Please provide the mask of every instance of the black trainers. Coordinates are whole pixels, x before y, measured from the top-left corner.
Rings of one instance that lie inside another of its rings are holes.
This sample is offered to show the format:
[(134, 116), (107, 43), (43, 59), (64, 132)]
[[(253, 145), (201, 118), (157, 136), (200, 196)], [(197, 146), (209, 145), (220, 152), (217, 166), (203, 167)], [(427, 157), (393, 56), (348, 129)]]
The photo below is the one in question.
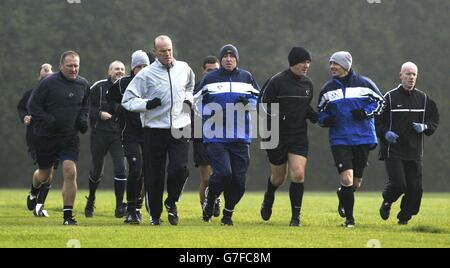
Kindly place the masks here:
[(206, 198), (203, 204), (203, 221), (208, 223), (213, 215), (215, 204), (215, 202), (208, 202), (208, 201)]
[(74, 217), (72, 217), (70, 218), (64, 219), (63, 224), (64, 225), (78, 225), (78, 224)]
[(168, 220), (171, 225), (178, 225), (178, 224), (179, 219), (177, 211), (177, 207), (175, 203), (173, 204), (169, 204), (167, 200), (167, 198), (164, 202), (164, 206), (166, 207), (168, 214)]
[(346, 219), (346, 220), (343, 225), (344, 227), (349, 228), (353, 228), (355, 227), (355, 223), (354, 219)]
[(160, 218), (155, 218), (157, 219), (152, 218), (151, 221), (151, 225), (157, 226), (161, 225), (162, 222)]
[(290, 226), (296, 227), (301, 226), (300, 222), (300, 218), (292, 218), (289, 225)]
[(338, 213), (340, 216), (340, 217), (344, 218), (346, 217), (345, 210), (342, 203), (341, 199), (340, 188), (337, 191), (338, 201), (339, 199), (338, 208)]
[(407, 225), (408, 223), (408, 221), (406, 220), (398, 220), (398, 225)]
[(270, 219), (272, 212), (272, 208), (274, 201), (274, 195), (270, 195), (266, 192), (264, 196), (264, 198), (263, 203), (262, 203), (260, 212), (261, 216), (264, 221), (268, 221)]
[(126, 224), (140, 224), (141, 222), (139, 217), (137, 216), (136, 211), (129, 212), (127, 211), (124, 222)]
[(125, 216), (127, 211), (126, 209), (126, 205), (127, 204), (124, 203), (116, 205), (115, 213), (115, 217), (117, 218), (121, 218)]
[(387, 220), (389, 218), (390, 214), (391, 207), (391, 203), (387, 202), (385, 202), (384, 199), (379, 210), (380, 215), (383, 220)]
[(231, 217), (229, 216), (223, 216), (221, 220), (221, 225), (224, 226), (233, 226), (233, 222)]
[(31, 211), (35, 209), (37, 202), (37, 196), (33, 197), (33, 198), (32, 200), (32, 196), (30, 192), (27, 196), (27, 206), (28, 210), (30, 210)]
[(213, 215), (215, 217), (219, 217), (220, 213), (220, 205), (221, 201), (220, 197), (217, 197), (215, 201)]
[(95, 206), (95, 199), (90, 199), (86, 196), (87, 201), (84, 212), (85, 212), (85, 217), (93, 217)]

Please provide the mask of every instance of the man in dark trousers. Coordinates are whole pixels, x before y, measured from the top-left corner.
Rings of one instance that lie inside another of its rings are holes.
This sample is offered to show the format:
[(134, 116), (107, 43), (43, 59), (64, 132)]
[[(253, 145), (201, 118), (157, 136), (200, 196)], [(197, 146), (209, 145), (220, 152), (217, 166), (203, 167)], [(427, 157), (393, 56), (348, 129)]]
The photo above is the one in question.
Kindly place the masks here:
[[(196, 101), (199, 105), (203, 119), (203, 138), (211, 164), (213, 172), (209, 180), (208, 191), (204, 205), (204, 221), (208, 223), (213, 215), (216, 199), (223, 191), (225, 203), (221, 224), (227, 226), (233, 225), (232, 216), (235, 208), (245, 193), (246, 175), (250, 163), (249, 146), (251, 142), (251, 119), (250, 110), (256, 110), (257, 97), (259, 93), (259, 87), (253, 77), (248, 71), (238, 68), (239, 54), (235, 46), (229, 44), (221, 47), (219, 59), (221, 63), (220, 69), (211, 72), (206, 75), (198, 87), (199, 91), (196, 95)], [(215, 126), (209, 125), (211, 122)]]
[(279, 109), (278, 113), (268, 107), (266, 112), (270, 116), (274, 116), (278, 117), (280, 127), (279, 130), (279, 145), (274, 149), (268, 149), (267, 152), (271, 168), (271, 175), (268, 180), (265, 194), (260, 213), (263, 220), (268, 221), (271, 217), (275, 194), (276, 189), (283, 184), (288, 174), (288, 167), (292, 175), (289, 192), (292, 216), (291, 217), (290, 226), (300, 226), (300, 215), (304, 189), (305, 170), (308, 153), (307, 118), (313, 123), (317, 123), (318, 119), (318, 115), (310, 105), (313, 95), (313, 84), (311, 80), (307, 75), (311, 62), (311, 55), (304, 47), (293, 47), (290, 52), (288, 58), (290, 68), (273, 76), (264, 85), (261, 93), (259, 102), (269, 105), (275, 103), (279, 104)]
[(125, 215), (125, 208), (123, 204), (123, 199), (126, 183), (124, 157), (117, 117), (113, 117), (112, 109), (108, 104), (106, 100), (106, 94), (109, 88), (119, 79), (125, 74), (125, 67), (123, 63), (119, 61), (115, 61), (110, 64), (108, 71), (108, 78), (95, 82), (90, 90), (90, 106), (89, 115), (91, 130), (90, 140), (91, 162), (91, 169), (89, 173), (89, 194), (85, 208), (85, 217), (93, 217), (96, 192), (98, 186), (103, 176), (104, 163), (104, 159), (108, 151), (111, 156), (114, 168), (114, 189), (116, 200), (115, 217), (120, 218)]
[(388, 177), (387, 183), (383, 195), (383, 201), (379, 211), (382, 219), (387, 220), (390, 215), (391, 205), (403, 195), (400, 207), (401, 209), (397, 216), (398, 224), (406, 225), (413, 215), (417, 215), (419, 211), (422, 197), (422, 176), (424, 135), (431, 136), (436, 130), (439, 123), (439, 113), (435, 102), (426, 94), (415, 87), (418, 73), (418, 67), (413, 62), (407, 62), (402, 65), (400, 75), (401, 85), (385, 94), (386, 106), (382, 113), (377, 119), (377, 132), (379, 136), (381, 145), (380, 152), (380, 159), (384, 161)]
[[(211, 163), (208, 156), (206, 147), (201, 137), (197, 137), (193, 136), (193, 156), (195, 167), (198, 167), (200, 174), (199, 194), (201, 207), (203, 212), (203, 205), (205, 200), (209, 177), (212, 175)], [(205, 75), (210, 72), (219, 69), (220, 66), (219, 61), (216, 56), (207, 56), (204, 60), (202, 66), (202, 74)], [(221, 200), (220, 197), (216, 198), (213, 216), (218, 217), (220, 214), (220, 204)], [(193, 117), (195, 122), (199, 122), (201, 125), (201, 118), (196, 117), (196, 114), (193, 110)], [(199, 81), (195, 86), (195, 90), (194, 95), (199, 90), (198, 86), (200, 83)]]
[(143, 198), (141, 194), (143, 187), (143, 158), (142, 154), (144, 146), (144, 133), (140, 117), (140, 113), (127, 111), (121, 105), (123, 95), (127, 87), (134, 77), (144, 68), (154, 61), (154, 58), (150, 59), (146, 52), (138, 50), (132, 54), (131, 65), (131, 74), (118, 80), (108, 91), (106, 97), (114, 112), (119, 119), (121, 138), (125, 154), (128, 164), (128, 173), (126, 190), (127, 194), (127, 210), (124, 223), (129, 224), (140, 224), (142, 219), (140, 210), (142, 206)]
[(72, 213), (77, 190), (76, 176), (77, 172), (76, 164), (79, 158), (79, 139), (78, 132), (84, 133), (88, 130), (89, 92), (89, 82), (79, 75), (80, 57), (75, 51), (67, 51), (62, 54), (60, 60), (60, 72), (51, 75), (42, 81), (33, 92), (28, 105), (28, 109), (33, 119), (33, 131), (36, 136), (36, 157), (39, 168), (37, 174), (33, 177), (32, 194), (36, 195), (43, 183), (47, 182), (55, 162), (59, 160), (62, 164), (62, 170), (64, 181), (62, 191), (63, 199), (64, 225), (78, 225)]
[[(31, 89), (26, 91), (17, 106), (20, 121), (26, 126), (26, 143), (28, 147), (28, 151), (33, 161), (36, 165), (36, 154), (34, 136), (32, 126), (32, 117), (29, 113), (27, 108), (27, 104), (31, 95), (33, 89)], [(44, 204), (49, 191), (52, 185), (48, 183), (44, 183), (41, 187), (36, 197), (31, 192), (27, 198), (27, 206), (29, 210), (32, 210), (34, 215), (40, 217), (48, 217), (48, 213), (44, 208)], [(44, 62), (39, 69), (37, 80), (40, 81), (46, 77), (52, 74), (52, 65)], [(49, 177), (53, 177), (53, 172), (57, 165), (55, 165), (49, 175)], [(39, 171), (36, 169), (33, 176)]]
[(323, 127), (329, 128), (329, 139), (333, 156), (338, 171), (341, 186), (338, 191), (339, 204), (338, 208), (339, 216), (347, 218), (343, 226), (352, 229), (355, 225), (355, 220), (353, 215), (354, 199), (354, 191), (361, 186), (364, 170), (367, 165), (369, 152), (375, 148), (377, 144), (374, 115), (381, 113), (384, 102), (384, 98), (373, 81), (366, 77), (360, 75), (352, 69), (352, 57), (350, 53), (345, 51), (340, 51), (333, 54), (329, 60), (332, 79), (325, 83), (320, 93), (318, 107), (320, 113), (319, 124)]
[(169, 159), (167, 170), (167, 197), (164, 201), (164, 205), (167, 210), (169, 223), (173, 225), (178, 225), (179, 219), (177, 205), (185, 183), (188, 177), (188, 171), (187, 167), (189, 142), (186, 137), (178, 137), (179, 130), (189, 130), (191, 107), (193, 100), (193, 90), (195, 83), (195, 74), (186, 62), (174, 60), (172, 41), (168, 36), (160, 35), (154, 41), (154, 50), (157, 60), (137, 74), (129, 84), (123, 96), (122, 105), (127, 110), (141, 113), (141, 121), (144, 128), (144, 175), (146, 194), (152, 225), (160, 225), (163, 205), (163, 198), (165, 181), (166, 159)]

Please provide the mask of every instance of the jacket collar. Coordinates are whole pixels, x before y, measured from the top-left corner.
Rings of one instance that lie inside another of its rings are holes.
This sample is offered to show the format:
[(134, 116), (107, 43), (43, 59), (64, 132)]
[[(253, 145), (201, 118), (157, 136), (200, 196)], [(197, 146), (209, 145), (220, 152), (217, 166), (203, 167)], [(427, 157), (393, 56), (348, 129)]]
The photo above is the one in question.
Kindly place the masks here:
[(239, 68), (237, 67), (231, 71), (226, 70), (223, 66), (219, 66), (221, 67), (219, 68), (220, 72), (226, 74), (230, 75), (235, 73), (238, 72)]
[(401, 85), (403, 84), (399, 84), (398, 88), (400, 91), (401, 92), (404, 94), (410, 95), (414, 93), (414, 91), (415, 93), (417, 89), (415, 87), (411, 90), (407, 90)]
[[(158, 67), (161, 68), (167, 69), (167, 67), (162, 64), (159, 60), (160, 59), (156, 59), (155, 62)], [(177, 62), (175, 58), (173, 58), (172, 64), (170, 68), (169, 69), (173, 67), (177, 64)]]

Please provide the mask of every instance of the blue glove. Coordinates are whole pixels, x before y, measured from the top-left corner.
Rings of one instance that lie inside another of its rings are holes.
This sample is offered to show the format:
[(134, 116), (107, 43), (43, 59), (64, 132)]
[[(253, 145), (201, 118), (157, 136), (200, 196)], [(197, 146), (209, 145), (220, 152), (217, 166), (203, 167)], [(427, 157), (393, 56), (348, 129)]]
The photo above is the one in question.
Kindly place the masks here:
[(427, 129), (428, 129), (427, 125), (426, 124), (418, 123), (412, 123), (412, 126), (416, 132), (420, 134), (421, 133), (422, 133)]
[(385, 139), (390, 143), (395, 143), (397, 142), (397, 138), (400, 136), (396, 134), (396, 133), (392, 131), (387, 131), (385, 135)]

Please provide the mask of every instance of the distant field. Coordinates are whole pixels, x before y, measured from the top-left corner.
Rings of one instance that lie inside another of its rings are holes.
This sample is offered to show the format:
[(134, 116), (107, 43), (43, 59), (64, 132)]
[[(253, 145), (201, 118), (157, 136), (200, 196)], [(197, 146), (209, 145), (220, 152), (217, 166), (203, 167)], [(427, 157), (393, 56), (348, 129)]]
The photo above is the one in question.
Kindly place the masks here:
[(88, 219), (83, 216), (86, 191), (78, 191), (75, 212), (79, 226), (62, 226), (62, 199), (59, 189), (51, 189), (46, 206), (51, 218), (36, 218), (26, 208), (25, 200), (28, 190), (0, 190), (0, 247), (50, 247), (63, 248), (71, 238), (80, 241), (81, 247), (139, 247), (162, 248), (258, 248), (349, 247), (364, 248), (368, 245), (381, 245), (381, 247), (450, 247), (450, 194), (445, 193), (433, 194), (425, 193), (420, 213), (406, 226), (397, 226), (396, 215), (399, 210), (399, 202), (393, 206), (391, 218), (387, 221), (382, 221), (378, 214), (378, 209), (381, 202), (380, 193), (357, 193), (355, 210), (356, 228), (346, 229), (340, 226), (343, 221), (336, 212), (337, 200), (335, 193), (313, 192), (305, 192), (302, 213), (302, 226), (297, 228), (288, 226), (290, 218), (290, 207), (288, 193), (282, 192), (277, 193), (272, 220), (265, 222), (258, 216), (263, 193), (247, 192), (235, 211), (233, 227), (220, 226), (220, 218), (214, 218), (211, 223), (203, 223), (197, 194), (192, 192), (184, 194), (179, 206), (180, 224), (176, 226), (170, 226), (167, 220), (167, 212), (163, 213), (163, 226), (150, 226), (147, 214), (144, 210), (144, 223), (138, 226), (130, 226), (123, 224), (123, 219), (114, 219), (114, 197), (112, 191), (100, 191), (97, 197), (95, 218)]

